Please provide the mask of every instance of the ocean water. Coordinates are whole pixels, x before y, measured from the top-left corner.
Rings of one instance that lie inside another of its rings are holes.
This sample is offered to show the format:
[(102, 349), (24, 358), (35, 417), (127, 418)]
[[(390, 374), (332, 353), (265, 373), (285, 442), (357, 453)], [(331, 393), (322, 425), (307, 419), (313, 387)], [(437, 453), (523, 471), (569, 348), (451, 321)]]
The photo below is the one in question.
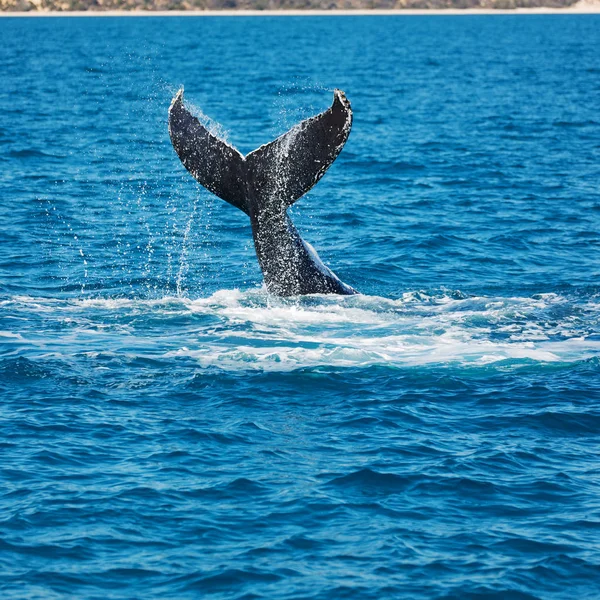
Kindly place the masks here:
[[(428, 599), (597, 599), (600, 595), (600, 22), (597, 16), (479, 16), (475, 17), (418, 17), (1, 19), (0, 24), (0, 590), (3, 598)], [(354, 110), (354, 127), (343, 153), (320, 183), (291, 210), (295, 224), (337, 274), (362, 295), (275, 299), (264, 292), (246, 216), (199, 187), (181, 166), (169, 142), (166, 121), (170, 99), (182, 84), (196, 109), (220, 124), (220, 134), (246, 153), (328, 106), (335, 86), (346, 91)]]

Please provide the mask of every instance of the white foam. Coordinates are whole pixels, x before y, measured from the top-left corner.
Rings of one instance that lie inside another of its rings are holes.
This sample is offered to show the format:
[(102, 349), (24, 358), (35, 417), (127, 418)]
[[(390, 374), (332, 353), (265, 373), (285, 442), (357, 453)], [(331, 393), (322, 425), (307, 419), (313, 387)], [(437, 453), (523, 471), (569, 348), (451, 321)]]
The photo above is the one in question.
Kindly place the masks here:
[(14, 333), (9, 331), (0, 331), (0, 337), (16, 339), (22, 340), (24, 339), (22, 335), (18, 333)]
[[(69, 330), (57, 341), (41, 332), (29, 330), (27, 339), (51, 353), (53, 344), (60, 344), (62, 353), (68, 347), (74, 354), (111, 352), (168, 359), (188, 357), (203, 367), (216, 366), (225, 369), (285, 370), (318, 366), (357, 367), (372, 365), (406, 366), (436, 364), (487, 365), (503, 361), (552, 363), (578, 361), (600, 355), (600, 341), (589, 336), (600, 316), (600, 307), (592, 308), (591, 303), (579, 304), (575, 312), (568, 299), (554, 294), (519, 298), (455, 297), (447, 294), (429, 295), (419, 292), (408, 293), (396, 300), (365, 296), (319, 296), (290, 299), (272, 298), (262, 290), (221, 290), (206, 298), (165, 297), (157, 299), (97, 298), (63, 300), (17, 296), (2, 302), (2, 308), (25, 318), (42, 312), (45, 325), (54, 321)], [(0, 332), (0, 337), (17, 339), (23, 332)], [(194, 316), (192, 320), (173, 321), (173, 315)], [(561, 321), (551, 311), (560, 304)]]

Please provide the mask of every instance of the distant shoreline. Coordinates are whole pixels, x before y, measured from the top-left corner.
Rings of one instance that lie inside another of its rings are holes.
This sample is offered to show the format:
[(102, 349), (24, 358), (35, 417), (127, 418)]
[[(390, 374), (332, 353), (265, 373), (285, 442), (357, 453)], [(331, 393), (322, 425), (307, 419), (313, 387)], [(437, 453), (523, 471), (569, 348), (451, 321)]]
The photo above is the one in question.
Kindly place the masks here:
[(83, 11), (52, 11), (0, 12), (0, 17), (167, 17), (171, 16), (176, 17), (182, 16), (191, 17), (245, 17), (274, 16), (278, 17), (293, 16), (430, 16), (509, 15), (552, 15), (567, 14), (571, 15), (600, 14), (600, 2), (598, 3), (579, 3), (570, 7), (560, 8), (541, 7), (537, 8), (493, 9), (403, 9), (397, 10), (371, 9), (341, 10), (337, 9), (325, 10), (212, 10), (157, 11), (135, 10)]

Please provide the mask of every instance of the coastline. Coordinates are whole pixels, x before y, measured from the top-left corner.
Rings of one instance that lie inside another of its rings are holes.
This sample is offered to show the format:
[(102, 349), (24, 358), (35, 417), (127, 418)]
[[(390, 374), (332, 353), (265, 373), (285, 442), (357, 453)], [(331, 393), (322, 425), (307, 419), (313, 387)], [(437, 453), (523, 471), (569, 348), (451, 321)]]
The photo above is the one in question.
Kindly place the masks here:
[(271, 17), (302, 16), (460, 16), (487, 15), (553, 15), (566, 14), (573, 15), (600, 14), (600, 2), (588, 2), (584, 1), (570, 7), (560, 8), (543, 7), (535, 8), (495, 9), (402, 9), (398, 10), (378, 9), (366, 9), (346, 10), (342, 9), (320, 10), (191, 10), (176, 11), (119, 10), (99, 11), (52, 11), (0, 12), (0, 17), (124, 17), (254, 17), (267, 16)]

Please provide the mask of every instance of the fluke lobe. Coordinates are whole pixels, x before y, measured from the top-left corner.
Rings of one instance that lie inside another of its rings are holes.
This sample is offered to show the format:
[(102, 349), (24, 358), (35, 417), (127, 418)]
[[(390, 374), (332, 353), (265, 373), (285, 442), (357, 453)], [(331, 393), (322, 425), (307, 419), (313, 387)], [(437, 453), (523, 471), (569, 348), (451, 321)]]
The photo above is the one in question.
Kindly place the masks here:
[(302, 239), (287, 213), (287, 209), (314, 186), (339, 154), (349, 135), (352, 122), (351, 105), (341, 90), (335, 90), (333, 104), (329, 109), (298, 124), (277, 139), (258, 148), (244, 157), (239, 151), (213, 134), (185, 108), (182, 88), (174, 98), (169, 109), (169, 132), (173, 146), (183, 164), (196, 180), (211, 192), (246, 213), (250, 218), (256, 252), (268, 292), (282, 296), (313, 294), (357, 294), (356, 290), (345, 284), (321, 261), (313, 247)]

